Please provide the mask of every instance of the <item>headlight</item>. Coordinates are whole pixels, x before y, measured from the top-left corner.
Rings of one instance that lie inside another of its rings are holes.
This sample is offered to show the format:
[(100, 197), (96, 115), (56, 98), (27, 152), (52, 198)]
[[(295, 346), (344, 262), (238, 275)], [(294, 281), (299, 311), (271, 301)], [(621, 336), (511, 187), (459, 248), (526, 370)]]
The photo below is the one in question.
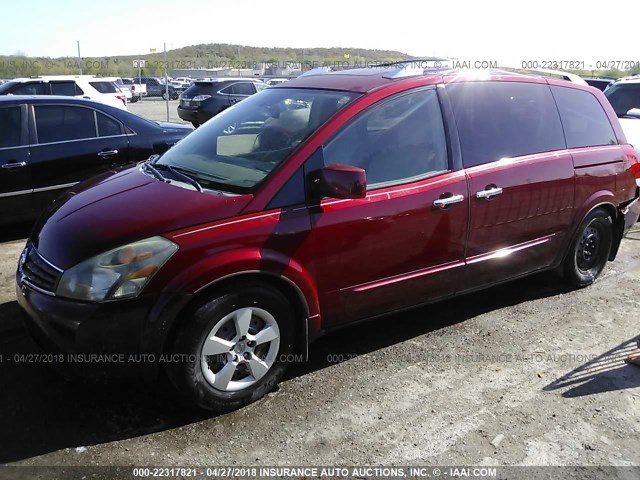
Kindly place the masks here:
[(96, 256), (77, 265), (64, 272), (57, 287), (56, 294), (64, 297), (88, 301), (100, 301), (114, 299), (130, 298), (138, 295), (153, 276), (177, 250), (179, 246), (164, 238), (158, 236), (126, 245)]

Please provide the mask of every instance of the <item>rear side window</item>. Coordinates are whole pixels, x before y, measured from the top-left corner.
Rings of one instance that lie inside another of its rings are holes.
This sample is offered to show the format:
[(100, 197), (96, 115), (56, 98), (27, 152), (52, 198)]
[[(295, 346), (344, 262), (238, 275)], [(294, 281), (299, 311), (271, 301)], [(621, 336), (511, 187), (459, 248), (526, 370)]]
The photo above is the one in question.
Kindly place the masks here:
[(447, 85), (446, 89), (452, 105), (459, 134), (463, 157), (464, 167), (470, 167), (496, 161), (501, 159), (557, 150), (566, 148), (559, 114), (549, 87), (544, 84), (513, 82), (470, 82)]
[(557, 103), (563, 123), (567, 146), (569, 148), (617, 144), (617, 140), (609, 119), (601, 105), (594, 95), (586, 91), (570, 88), (553, 86), (552, 91)]
[(72, 106), (62, 106), (44, 105), (34, 107), (35, 111), (36, 128), (38, 139), (38, 143), (46, 143), (89, 138), (96, 137), (96, 126), (93, 111), (92, 109)]
[(448, 170), (447, 143), (439, 103), (435, 89), (416, 91), (398, 96), (370, 107), (335, 136), (324, 149), (324, 165), (337, 164), (353, 165), (365, 169), (367, 176), (367, 182), (372, 188), (413, 181)]
[(121, 124), (117, 121), (99, 112), (96, 112), (97, 116), (98, 135), (101, 137), (108, 136), (112, 136), (121, 135), (122, 131)]
[(113, 82), (108, 82), (104, 81), (106, 82), (89, 82), (89, 84), (99, 92), (102, 93), (116, 93), (118, 92), (118, 88), (116, 86)]
[(74, 96), (77, 95), (82, 94), (82, 92), (78, 93), (75, 82), (51, 82), (51, 89), (52, 95)]
[(30, 82), (21, 85), (10, 92), (15, 95), (49, 95), (50, 93), (49, 84), (41, 82)]
[(14, 147), (21, 145), (21, 108), (17, 106), (15, 107), (0, 108), (0, 133), (0, 148)]

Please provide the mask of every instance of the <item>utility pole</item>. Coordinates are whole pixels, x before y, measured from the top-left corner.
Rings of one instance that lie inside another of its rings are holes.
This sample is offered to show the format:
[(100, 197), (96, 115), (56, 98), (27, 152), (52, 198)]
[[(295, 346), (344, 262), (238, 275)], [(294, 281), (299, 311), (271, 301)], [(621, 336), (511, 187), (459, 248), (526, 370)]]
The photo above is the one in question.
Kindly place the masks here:
[(80, 43), (78, 39), (77, 41), (78, 60), (79, 71), (80, 69), (80, 75), (84, 74), (83, 73), (82, 66), (82, 62), (80, 50)]
[(165, 71), (165, 85), (166, 105), (166, 109), (167, 121), (169, 121), (169, 98), (168, 77), (168, 66), (167, 57), (166, 42), (164, 42), (164, 49)]

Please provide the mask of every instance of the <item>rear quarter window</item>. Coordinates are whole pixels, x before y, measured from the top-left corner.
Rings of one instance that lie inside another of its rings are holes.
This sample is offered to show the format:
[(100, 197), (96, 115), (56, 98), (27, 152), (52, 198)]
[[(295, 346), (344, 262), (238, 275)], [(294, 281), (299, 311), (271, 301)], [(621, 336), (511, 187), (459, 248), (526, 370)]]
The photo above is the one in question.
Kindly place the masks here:
[(102, 93), (116, 93), (119, 91), (118, 90), (116, 86), (113, 82), (89, 82), (89, 84), (99, 92)]
[(0, 136), (0, 148), (6, 148), (18, 146), (21, 144), (21, 109), (18, 105), (14, 107), (10, 107), (0, 108), (0, 132), (3, 132)]
[(616, 144), (618, 143), (612, 126), (601, 104), (593, 94), (579, 89), (553, 86), (551, 88), (560, 112), (568, 148), (575, 148)]
[(447, 85), (446, 90), (452, 105), (460, 139), (464, 166), (469, 167), (496, 161), (501, 159), (558, 150), (566, 148), (559, 114), (548, 85), (516, 82), (467, 82)]

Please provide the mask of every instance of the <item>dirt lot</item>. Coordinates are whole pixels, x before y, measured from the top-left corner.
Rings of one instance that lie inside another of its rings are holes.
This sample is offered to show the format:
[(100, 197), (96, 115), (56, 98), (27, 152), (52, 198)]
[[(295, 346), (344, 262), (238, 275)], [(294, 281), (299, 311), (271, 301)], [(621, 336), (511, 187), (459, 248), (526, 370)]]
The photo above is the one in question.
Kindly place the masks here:
[(64, 382), (41, 366), (13, 361), (15, 353), (36, 351), (22, 324), (22, 314), (14, 300), (13, 273), (26, 230), (15, 229), (5, 233), (0, 249), (0, 420), (0, 462), (18, 462), (24, 465), (354, 465), (398, 464), (481, 465), (640, 465), (640, 368), (624, 364), (623, 358), (635, 348), (634, 338), (640, 334), (640, 254), (638, 229), (624, 242), (618, 258), (593, 287), (571, 291), (554, 277), (545, 274), (401, 315), (392, 316), (326, 336), (312, 347), (310, 362), (295, 367), (276, 392), (243, 410), (218, 417), (181, 409), (163, 389), (145, 385), (94, 386)]

